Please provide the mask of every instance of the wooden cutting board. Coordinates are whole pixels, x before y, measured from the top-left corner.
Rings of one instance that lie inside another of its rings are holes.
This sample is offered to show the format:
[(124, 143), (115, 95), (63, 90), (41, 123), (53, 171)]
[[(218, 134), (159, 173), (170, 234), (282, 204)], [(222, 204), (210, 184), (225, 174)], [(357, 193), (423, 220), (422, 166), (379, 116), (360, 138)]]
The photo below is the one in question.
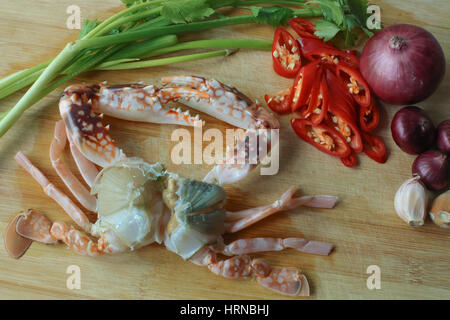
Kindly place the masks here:
[[(300, 237), (333, 243), (337, 247), (329, 257), (323, 257), (300, 253), (293, 250), (258, 255), (274, 265), (299, 267), (309, 278), (313, 299), (413, 299), (450, 298), (450, 233), (438, 228), (429, 220), (420, 228), (409, 227), (396, 216), (393, 207), (394, 194), (403, 181), (410, 177), (414, 157), (404, 154), (393, 142), (389, 128), (390, 121), (399, 107), (384, 106), (381, 127), (377, 133), (383, 137), (389, 151), (389, 160), (382, 166), (361, 155), (359, 167), (352, 169), (346, 168), (340, 162), (319, 152), (296, 137), (289, 125), (290, 115), (281, 117), (280, 170), (276, 176), (261, 176), (255, 171), (243, 181), (228, 187), (228, 208), (234, 210), (267, 204), (275, 200), (291, 185), (298, 185), (303, 194), (331, 194), (341, 198), (335, 210), (322, 210), (301, 208), (273, 216), (235, 235), (226, 237), (226, 241), (251, 237)], [(152, 245), (131, 253), (93, 258), (76, 255), (62, 245), (50, 246), (34, 243), (25, 256), (18, 261), (9, 257), (1, 244), (0, 255), (0, 298), (87, 299), (286, 299), (261, 287), (254, 281), (225, 279), (182, 259), (162, 246)], [(21, 149), (60, 189), (67, 190), (52, 169), (48, 155), (55, 122), (59, 119), (57, 105), (61, 87), (24, 114), (20, 120), (0, 141), (0, 231), (2, 235), (10, 219), (21, 210), (35, 208), (54, 220), (71, 221), (54, 201), (46, 197), (35, 181), (13, 161), (13, 155)], [(121, 8), (119, 0), (101, 0), (93, 2), (88, 0), (34, 1), (19, 0), (0, 3), (0, 45), (2, 57), (0, 77), (55, 57), (66, 42), (76, 39), (77, 31), (66, 29), (66, 7), (75, 4), (81, 8), (82, 18), (107, 17)], [(241, 51), (232, 56), (151, 69), (117, 72), (94, 72), (77, 77), (72, 83), (95, 83), (106, 80), (111, 83), (127, 83), (140, 81), (157, 84), (163, 75), (191, 74), (212, 77), (235, 86), (252, 98), (263, 102), (264, 93), (273, 93), (288, 87), (292, 81), (277, 76), (272, 70), (270, 52)], [(418, 105), (427, 110), (435, 123), (450, 118), (450, 72), (449, 1), (442, 0), (430, 2), (420, 1), (373, 1), (382, 7), (382, 20), (385, 26), (395, 23), (411, 23), (424, 27), (436, 36), (447, 55), (447, 73), (442, 85), (433, 96)], [(169, 156), (173, 126), (129, 122), (107, 118), (112, 128), (112, 135), (129, 155), (139, 156), (149, 161), (162, 161), (173, 171), (186, 176), (200, 179), (208, 170), (209, 166), (178, 166), (171, 164)], [(273, 27), (258, 25), (227, 27), (197, 37), (272, 39)], [(377, 265), (381, 271), (381, 290), (369, 290), (366, 285), (367, 267)], [(78, 265), (81, 271), (81, 290), (69, 290), (66, 286), (69, 265)], [(24, 91), (2, 101), (0, 111), (14, 104)], [(209, 127), (226, 128), (219, 121), (205, 116)], [(73, 169), (70, 156), (64, 158)]]

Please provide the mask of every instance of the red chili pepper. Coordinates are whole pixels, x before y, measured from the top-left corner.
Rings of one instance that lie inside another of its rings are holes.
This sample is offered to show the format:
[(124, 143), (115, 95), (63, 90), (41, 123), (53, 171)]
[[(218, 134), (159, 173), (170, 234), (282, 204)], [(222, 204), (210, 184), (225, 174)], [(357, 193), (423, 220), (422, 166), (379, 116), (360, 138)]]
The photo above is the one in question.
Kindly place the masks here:
[(312, 111), (311, 116), (311, 122), (315, 125), (317, 125), (323, 122), (328, 113), (329, 97), (329, 92), (327, 84), (325, 77), (322, 77), (322, 80), (320, 86), (320, 92), (321, 100), (318, 96), (318, 100), (314, 110)]
[(296, 133), (301, 139), (317, 148), (321, 151), (336, 157), (343, 158), (347, 157), (351, 154), (351, 149), (342, 136), (335, 130), (324, 124), (321, 124), (314, 126), (311, 121), (304, 119), (297, 119), (293, 118), (291, 121), (291, 125)]
[(350, 155), (351, 156), (349, 156), (345, 158), (341, 158), (341, 162), (346, 166), (351, 168), (356, 166), (357, 164), (357, 156), (355, 152), (353, 150)]
[(325, 42), (321, 39), (307, 38), (299, 38), (298, 41), (300, 45), (302, 53), (304, 52), (308, 54), (313, 51), (316, 51), (322, 49), (320, 48), (328, 49), (332, 49), (336, 50), (338, 49), (331, 44)]
[(337, 107), (331, 101), (330, 103), (328, 111), (328, 116), (325, 120), (325, 124), (333, 128), (343, 135), (346, 141), (355, 152), (359, 152), (363, 151), (364, 146), (362, 140), (361, 133), (355, 122), (349, 118), (347, 114), (341, 108)]
[(352, 118), (356, 124), (358, 116), (353, 97), (348, 91), (344, 85), (337, 77), (333, 72), (329, 65), (325, 65), (326, 69), (326, 77), (327, 83), (329, 90), (330, 103), (332, 102), (334, 106), (339, 107), (345, 111), (351, 120)]
[(352, 55), (357, 56), (358, 56), (358, 51), (353, 49), (349, 50), (346, 50), (345, 52)]
[(284, 114), (292, 112), (291, 107), (291, 94), (292, 88), (290, 88), (281, 91), (273, 95), (266, 94), (265, 96), (265, 100), (271, 110), (279, 114)]
[(364, 153), (369, 157), (375, 161), (382, 164), (386, 162), (387, 161), (387, 157), (386, 148), (382, 140), (378, 137), (365, 132), (362, 132), (362, 133), (364, 140)]
[(337, 65), (341, 61), (342, 61), (355, 68), (359, 67), (359, 61), (358, 57), (354, 55), (340, 50), (320, 40), (307, 38), (302, 38), (304, 39), (299, 39), (302, 54), (306, 59), (311, 60), (319, 60), (328, 63)]
[(301, 68), (294, 81), (291, 100), (292, 100), (292, 111), (295, 111), (307, 103), (314, 83), (317, 75), (317, 70), (319, 67), (319, 62), (312, 62)]
[(282, 27), (278, 27), (275, 32), (274, 39), (272, 47), (272, 52), (273, 64), (275, 72), (281, 76), (288, 78), (294, 78), (300, 69), (301, 65), (300, 46), (293, 36), (285, 29)]
[(358, 104), (363, 107), (368, 107), (371, 101), (371, 95), (370, 90), (368, 85), (359, 71), (340, 61), (337, 65), (336, 72), (338, 76), (347, 88), (350, 93)]
[(360, 107), (359, 114), (359, 120), (360, 126), (362, 131), (366, 132), (370, 132), (374, 130), (378, 125), (379, 121), (379, 109), (375, 98), (373, 96), (370, 103), (368, 107)]
[(323, 88), (321, 89), (322, 84), (323, 76), (323, 70), (319, 64), (312, 86), (307, 103), (308, 103), (307, 108), (304, 108), (301, 113), (302, 117), (306, 118), (310, 118), (310, 117), (315, 110), (320, 107), (323, 101), (323, 96), (321, 92), (322, 89), (323, 92)]
[(316, 30), (313, 24), (307, 20), (302, 18), (293, 18), (289, 20), (289, 24), (294, 31), (302, 38), (308, 38), (319, 39), (319, 37), (318, 37), (314, 34)]

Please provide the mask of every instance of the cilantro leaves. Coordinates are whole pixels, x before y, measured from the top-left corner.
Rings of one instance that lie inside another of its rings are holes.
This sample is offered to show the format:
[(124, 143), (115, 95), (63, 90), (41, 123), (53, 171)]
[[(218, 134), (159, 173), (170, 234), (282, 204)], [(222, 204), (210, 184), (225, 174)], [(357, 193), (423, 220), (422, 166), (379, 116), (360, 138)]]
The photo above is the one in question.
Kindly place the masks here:
[[(255, 23), (268, 24), (276, 27), (282, 25), (286, 25), (291, 17), (296, 16), (296, 11), (289, 8), (276, 5), (267, 7), (257, 6), (241, 6), (247, 1), (241, 0), (166, 0), (159, 5), (162, 6), (161, 16), (175, 24), (182, 24), (202, 20), (213, 17), (225, 17), (214, 10), (222, 7), (231, 6), (245, 8), (251, 10), (253, 18)], [(370, 38), (374, 33), (366, 27), (366, 22), (370, 15), (366, 12), (369, 5), (368, 0), (311, 0), (305, 4), (316, 4), (320, 10), (318, 14), (322, 13), (323, 19), (316, 21), (315, 26), (316, 30), (315, 34), (326, 41), (330, 40), (339, 34), (342, 34), (346, 47), (353, 46), (357, 38), (357, 34), (353, 31), (357, 28), (362, 29)], [(120, 0), (128, 6), (142, 4), (148, 2), (151, 6), (151, 1), (147, 0)]]
[(369, 4), (367, 0), (311, 0), (309, 3), (317, 4), (323, 13), (323, 20), (319, 20), (315, 23), (316, 31), (316, 35), (323, 38), (327, 41), (331, 39), (340, 32), (342, 32), (345, 42), (346, 47), (354, 45), (358, 35), (352, 31), (356, 28), (359, 28), (365, 32), (370, 38), (374, 33), (366, 27), (366, 22), (370, 15), (366, 12)]
[(210, 7), (206, 0), (171, 0), (163, 3), (163, 8), (161, 14), (164, 18), (170, 19), (174, 23), (185, 23), (192, 22), (197, 20), (201, 20), (210, 16), (215, 13), (215, 10)]
[(255, 22), (263, 24), (269, 24), (276, 27), (281, 25), (285, 25), (288, 23), (289, 19), (293, 17), (295, 13), (291, 9), (284, 7), (279, 6), (263, 7), (249, 6), (251, 7), (244, 7), (251, 10), (255, 18)]
[(324, 39), (324, 41), (328, 41), (335, 37), (335, 36), (341, 29), (335, 24), (326, 20), (318, 20), (315, 25), (316, 30), (315, 34), (319, 37)]

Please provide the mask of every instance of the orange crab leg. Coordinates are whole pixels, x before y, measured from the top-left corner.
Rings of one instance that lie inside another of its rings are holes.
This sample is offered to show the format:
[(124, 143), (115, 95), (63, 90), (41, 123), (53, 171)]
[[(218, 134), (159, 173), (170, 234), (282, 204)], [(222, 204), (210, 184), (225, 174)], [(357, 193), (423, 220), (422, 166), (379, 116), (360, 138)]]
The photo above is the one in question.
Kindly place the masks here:
[(226, 221), (226, 233), (234, 233), (248, 227), (261, 220), (275, 213), (286, 210), (289, 210), (302, 205), (313, 207), (328, 208), (333, 208), (337, 200), (337, 197), (327, 196), (311, 196), (296, 198), (292, 198), (296, 191), (296, 187), (291, 187), (283, 194), (281, 198), (270, 205), (254, 208), (236, 212), (227, 212)]
[(30, 209), (27, 213), (23, 215), (17, 220), (16, 227), (16, 232), (20, 235), (31, 240), (32, 240), (47, 244), (54, 244), (58, 241), (51, 235), (50, 230), (53, 224), (45, 216), (34, 210)]
[(89, 190), (79, 181), (68, 167), (64, 163), (61, 158), (61, 156), (65, 148), (67, 139), (66, 134), (66, 128), (63, 121), (61, 120), (56, 123), (54, 136), (50, 148), (50, 157), (52, 165), (58, 175), (76, 198), (85, 209), (95, 212), (96, 211), (97, 201), (95, 197), (91, 195)]
[(305, 276), (299, 272), (299, 270), (295, 268), (273, 268), (268, 276), (264, 277), (257, 277), (258, 283), (267, 288), (278, 293), (280, 293), (291, 296), (310, 296), (310, 291), (308, 282)]
[(93, 256), (97, 256), (101, 255), (105, 253), (101, 245), (93, 241), (87, 236), (82, 234), (80, 231), (70, 228), (65, 224), (61, 222), (55, 222), (52, 226), (50, 231), (52, 236), (56, 239), (64, 242), (70, 249), (79, 254), (84, 255)]
[(74, 221), (77, 225), (87, 232), (90, 232), (92, 225), (87, 217), (71, 199), (52, 184), (37, 167), (34, 166), (31, 162), (22, 152), (18, 152), (15, 157), (16, 162), (26, 170), (42, 187), (45, 193), (59, 204)]
[(281, 294), (293, 296), (309, 296), (309, 285), (306, 277), (295, 268), (273, 268), (265, 261), (258, 259), (252, 259), (246, 255), (239, 255), (222, 261), (218, 261), (215, 252), (210, 248), (206, 246), (191, 257), (190, 261), (200, 266), (207, 266), (210, 271), (216, 274), (230, 279), (243, 278), (247, 278), (253, 274), (255, 275), (258, 283), (271, 290)]
[[(28, 213), (19, 215), (14, 221), (16, 232), (14, 238), (19, 236), (30, 241), (36, 241), (47, 244), (55, 244), (59, 240), (65, 243), (70, 249), (79, 254), (90, 256), (97, 256), (109, 253), (122, 252), (125, 248), (115, 248), (110, 246), (107, 240), (107, 237), (104, 233), (97, 242), (91, 240), (88, 236), (77, 230), (71, 228), (62, 222), (58, 222), (52, 223), (45, 215), (33, 210), (29, 210)], [(6, 241), (7, 247), (10, 247), (15, 243), (11, 242), (13, 234)]]
[(229, 256), (246, 254), (271, 251), (280, 251), (288, 248), (292, 248), (305, 253), (310, 253), (320, 255), (329, 255), (333, 248), (332, 244), (323, 242), (313, 241), (301, 238), (288, 238), (284, 239), (280, 238), (251, 238), (249, 239), (243, 239), (237, 240), (223, 247), (220, 253)]
[[(73, 159), (74, 159), (80, 173), (87, 184), (92, 187), (97, 176), (99, 172), (96, 166), (83, 155), (73, 141), (70, 134), (66, 134), (68, 138), (71, 152)], [(66, 127), (66, 132), (68, 131)]]

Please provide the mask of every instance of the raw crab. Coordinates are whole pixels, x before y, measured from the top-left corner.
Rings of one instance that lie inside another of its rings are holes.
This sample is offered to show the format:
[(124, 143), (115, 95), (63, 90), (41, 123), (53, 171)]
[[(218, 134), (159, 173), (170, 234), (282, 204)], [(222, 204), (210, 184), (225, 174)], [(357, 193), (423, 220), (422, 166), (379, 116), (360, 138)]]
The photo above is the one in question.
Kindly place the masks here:
[[(332, 249), (331, 244), (298, 238), (258, 238), (237, 240), (225, 246), (221, 235), (239, 231), (274, 213), (300, 206), (333, 208), (338, 198), (330, 196), (308, 196), (293, 198), (297, 188), (292, 187), (276, 202), (266, 206), (235, 212), (224, 210), (226, 195), (220, 184), (234, 182), (244, 177), (255, 164), (221, 164), (213, 168), (203, 182), (181, 177), (164, 169), (160, 163), (151, 164), (137, 158), (127, 158), (110, 137), (108, 128), (103, 126), (101, 113), (128, 120), (191, 125), (200, 119), (164, 106), (168, 101), (178, 101), (244, 129), (279, 129), (279, 124), (276, 118), (240, 92), (215, 80), (210, 80), (199, 77), (183, 76), (163, 79), (163, 88), (142, 85), (108, 86), (104, 84), (92, 86), (73, 86), (66, 89), (60, 101), (60, 112), (63, 119), (57, 122), (50, 150), (50, 159), (55, 170), (83, 207), (97, 213), (97, 222), (91, 223), (82, 209), (54, 185), (20, 152), (14, 158), (43, 188), (45, 193), (55, 200), (84, 232), (72, 228), (61, 222), (51, 222), (42, 214), (33, 210), (17, 215), (9, 225), (5, 241), (9, 253), (17, 258), (24, 254), (32, 241), (53, 244), (61, 241), (78, 254), (93, 256), (134, 250), (155, 242), (165, 245), (167, 249), (198, 265), (206, 266), (214, 273), (229, 278), (249, 277), (253, 274), (262, 286), (286, 295), (310, 295), (307, 279), (295, 268), (272, 267), (262, 260), (249, 258), (248, 254), (266, 251), (277, 251), (290, 248), (309, 253), (328, 255)], [(68, 139), (72, 155), (84, 179), (91, 189), (86, 188), (65, 165), (60, 158)], [(234, 152), (244, 148), (247, 156), (251, 147), (243, 138), (236, 146)], [(232, 257), (219, 261), (217, 254)], [(267, 142), (270, 150), (270, 136), (265, 136)], [(103, 167), (100, 173), (95, 165)], [(86, 233), (97, 239), (92, 240)]]

